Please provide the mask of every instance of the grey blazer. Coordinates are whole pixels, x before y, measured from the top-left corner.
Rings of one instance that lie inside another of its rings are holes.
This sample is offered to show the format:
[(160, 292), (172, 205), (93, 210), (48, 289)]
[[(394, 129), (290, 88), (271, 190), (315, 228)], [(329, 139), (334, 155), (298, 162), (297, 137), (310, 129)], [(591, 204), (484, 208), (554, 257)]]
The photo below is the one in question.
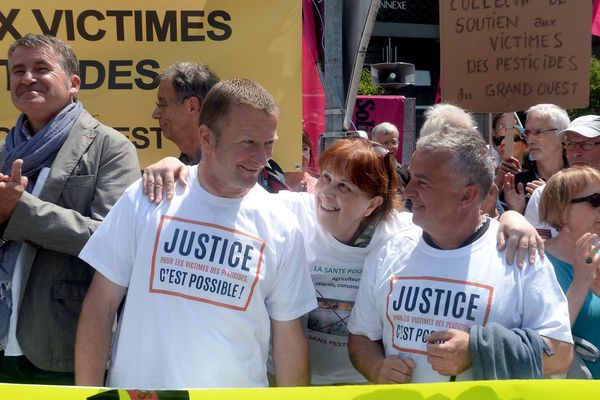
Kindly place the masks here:
[[(48, 177), (38, 199), (28, 193), (23, 194), (9, 220), (0, 226), (0, 238), (30, 243), (37, 251), (21, 293), (22, 298), (17, 329), (17, 338), (25, 356), (40, 369), (61, 372), (72, 372), (74, 368), (74, 346), (76, 327), (83, 300), (95, 270), (78, 258), (78, 254), (113, 205), (129, 185), (140, 177), (140, 169), (134, 146), (126, 137), (113, 129), (103, 125), (84, 110), (79, 117), (53, 163)], [(0, 157), (5, 143), (0, 142)]]

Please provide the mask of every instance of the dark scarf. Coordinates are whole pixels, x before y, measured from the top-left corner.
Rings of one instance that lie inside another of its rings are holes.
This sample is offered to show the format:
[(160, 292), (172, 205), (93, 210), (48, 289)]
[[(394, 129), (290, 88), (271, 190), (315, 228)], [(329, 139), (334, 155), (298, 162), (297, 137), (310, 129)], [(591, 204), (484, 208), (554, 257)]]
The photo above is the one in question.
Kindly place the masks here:
[[(33, 136), (29, 137), (25, 133), (28, 123), (27, 118), (23, 113), (19, 117), (15, 126), (10, 131), (5, 141), (5, 147), (0, 158), (0, 172), (7, 175), (11, 175), (12, 164), (17, 159), (23, 159), (22, 174), (30, 179), (26, 189), (30, 194), (33, 189), (39, 173), (42, 168), (51, 166), (58, 152), (68, 137), (72, 127), (83, 109), (81, 103), (76, 102), (68, 105), (45, 126)], [(12, 280), (21, 242), (9, 241), (0, 247), (0, 339), (6, 336), (8, 332), (12, 307)]]

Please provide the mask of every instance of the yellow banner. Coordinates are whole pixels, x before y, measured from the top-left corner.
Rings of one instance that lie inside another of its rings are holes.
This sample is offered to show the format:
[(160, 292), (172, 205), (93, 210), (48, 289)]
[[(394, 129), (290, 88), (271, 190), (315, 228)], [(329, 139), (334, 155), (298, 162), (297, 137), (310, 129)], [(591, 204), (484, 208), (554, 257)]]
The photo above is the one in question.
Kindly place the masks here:
[(283, 111), (278, 131), (279, 139), (274, 158), (286, 170), (292, 170), (301, 160), (301, 3), (297, 0), (221, 0), (217, 1), (199, 0), (105, 0), (100, 2), (89, 0), (3, 0), (0, 5), (0, 42), (3, 54), (0, 58), (0, 87), (4, 88), (0, 110), (0, 140), (10, 130), (19, 114), (10, 101), (6, 53), (11, 42), (27, 33), (49, 33), (63, 40), (73, 47), (81, 65), (82, 89), (79, 96), (87, 110), (102, 122), (120, 131), (135, 144), (142, 167), (167, 155), (179, 155), (177, 148), (163, 136), (157, 122), (151, 118), (155, 102), (156, 84), (153, 79), (167, 66), (177, 61), (196, 61), (206, 64), (222, 78), (244, 77), (257, 81), (274, 95)]
[(320, 387), (249, 389), (217, 389), (178, 391), (132, 391), (96, 388), (31, 385), (20, 385), (0, 384), (0, 399), (71, 400), (136, 400), (140, 399), (153, 400), (279, 400), (436, 400), (507, 400), (511, 399), (528, 400), (540, 399), (551, 400), (575, 399), (580, 400), (596, 400), (600, 391), (600, 381), (560, 380), (516, 380), (512, 381), (495, 381), (461, 382), (426, 384), (338, 386)]

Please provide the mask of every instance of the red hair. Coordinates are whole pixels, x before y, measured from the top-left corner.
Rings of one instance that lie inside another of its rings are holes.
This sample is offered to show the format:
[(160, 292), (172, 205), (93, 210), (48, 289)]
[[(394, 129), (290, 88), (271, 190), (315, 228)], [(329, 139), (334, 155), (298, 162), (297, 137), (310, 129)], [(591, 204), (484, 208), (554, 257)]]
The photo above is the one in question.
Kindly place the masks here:
[(382, 204), (367, 218), (368, 222), (378, 222), (382, 219), (388, 219), (394, 209), (399, 209), (401, 203), (397, 188), (398, 178), (389, 152), (385, 155), (379, 155), (373, 147), (377, 146), (385, 151), (388, 151), (380, 145), (361, 138), (348, 138), (338, 140), (328, 147), (319, 157), (318, 164), (320, 174), (326, 169), (348, 177), (351, 182), (370, 197), (381, 196), (383, 200)]

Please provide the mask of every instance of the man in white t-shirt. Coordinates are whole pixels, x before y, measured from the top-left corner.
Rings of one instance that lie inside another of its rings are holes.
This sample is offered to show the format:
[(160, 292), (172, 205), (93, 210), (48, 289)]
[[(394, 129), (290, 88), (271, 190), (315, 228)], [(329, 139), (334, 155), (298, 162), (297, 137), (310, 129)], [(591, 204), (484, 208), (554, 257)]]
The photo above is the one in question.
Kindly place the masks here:
[(132, 185), (114, 207), (79, 256), (97, 270), (84, 303), (76, 340), (76, 384), (103, 386), (114, 319), (122, 299), (127, 296), (118, 324), (109, 363), (107, 386), (149, 389), (223, 387), (267, 387), (266, 362), (271, 338), (277, 382), (280, 386), (309, 384), (308, 344), (299, 318), (316, 307), (314, 292), (304, 260), (303, 239), (295, 218), (286, 208), (257, 184), (257, 176), (271, 156), (275, 140), (279, 110), (273, 98), (264, 88), (249, 80), (238, 79), (219, 82), (207, 95), (200, 114), (200, 137), (204, 156), (197, 167), (187, 167), (191, 184), (178, 189), (171, 200), (154, 205), (143, 196), (141, 182)]
[[(349, 353), (356, 369), (374, 383), (425, 382), (459, 380), (532, 377), (566, 372), (570, 365), (572, 347), (567, 302), (557, 282), (552, 268), (543, 260), (522, 269), (507, 265), (502, 251), (498, 250), (495, 242), (496, 222), (480, 215), (480, 206), (493, 182), (494, 172), (493, 162), (479, 133), (472, 130), (447, 126), (419, 140), (409, 168), (411, 179), (403, 195), (412, 202), (413, 222), (418, 226), (401, 232), (367, 257), (357, 298), (348, 326), (350, 332)], [(526, 361), (515, 362), (515, 354), (523, 354)]]
[[(600, 170), (600, 139), (600, 116), (594, 115), (585, 115), (575, 119), (558, 135), (563, 138), (566, 151), (566, 156), (570, 166), (589, 166)], [(539, 221), (539, 205), (544, 186), (540, 186), (534, 191), (528, 203), (524, 214), (526, 219), (537, 229), (540, 235), (544, 238), (556, 237), (557, 233), (556, 229)]]

